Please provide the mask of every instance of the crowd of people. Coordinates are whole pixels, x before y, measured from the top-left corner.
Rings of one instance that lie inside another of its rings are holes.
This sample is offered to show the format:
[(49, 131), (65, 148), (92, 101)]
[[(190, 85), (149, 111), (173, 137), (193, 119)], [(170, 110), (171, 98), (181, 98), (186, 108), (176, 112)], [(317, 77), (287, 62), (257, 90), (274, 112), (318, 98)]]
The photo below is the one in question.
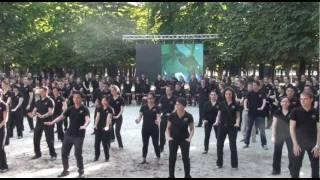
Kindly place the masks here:
[[(150, 136), (157, 156), (159, 160), (167, 142), (169, 147), (169, 177), (174, 179), (178, 148), (181, 149), (186, 178), (191, 178), (190, 167), (190, 144), (195, 131), (195, 124), (199, 127), (204, 127), (204, 155), (208, 154), (212, 129), (215, 135), (217, 158), (216, 167), (223, 168), (223, 152), (225, 141), (228, 136), (231, 153), (231, 168), (238, 168), (238, 153), (237, 138), (239, 132), (244, 149), (249, 148), (250, 143), (256, 141), (256, 135), (260, 134), (262, 150), (269, 150), (265, 130), (272, 127), (272, 143), (274, 144), (273, 175), (281, 174), (281, 159), (283, 146), (285, 142), (288, 150), (289, 169), (292, 177), (298, 178), (304, 155), (307, 151), (310, 160), (313, 178), (319, 178), (320, 134), (319, 111), (319, 78), (302, 76), (294, 79), (287, 77), (277, 79), (253, 77), (223, 77), (219, 79), (203, 76), (199, 81), (193, 74), (189, 82), (185, 82), (183, 78), (169, 78), (159, 75), (153, 83), (144, 75), (134, 78), (116, 76), (115, 78), (95, 76), (87, 74), (82, 78), (67, 74), (62, 79), (55, 76), (40, 76), (36, 77), (29, 73), (25, 76), (13, 75), (1, 79), (0, 126), (0, 170), (3, 174), (8, 171), (5, 149), (5, 145), (9, 145), (16, 129), (18, 139), (22, 139), (25, 132), (24, 119), (28, 121), (30, 131), (34, 136), (34, 160), (42, 157), (40, 142), (44, 132), (52, 161), (57, 159), (54, 143), (55, 130), (58, 138), (63, 143), (62, 150), (63, 171), (58, 177), (64, 177), (69, 175), (69, 166), (68, 159), (71, 148), (75, 145), (75, 154), (79, 171), (79, 177), (84, 177), (84, 169), (82, 153), (82, 149), (87, 127), (92, 119), (94, 124), (95, 150), (94, 160), (98, 161), (100, 157), (100, 145), (103, 145), (106, 163), (110, 158), (109, 150), (111, 145), (116, 139), (120, 150), (124, 148), (121, 132), (122, 124), (126, 121), (123, 117), (125, 106), (133, 104), (141, 107), (139, 116), (136, 120), (137, 124), (143, 121), (141, 136), (143, 141), (142, 154), (142, 164), (146, 164)], [(199, 107), (199, 118), (196, 123), (192, 114), (186, 111), (187, 105)], [(89, 107), (94, 107), (94, 114), (90, 117)]]

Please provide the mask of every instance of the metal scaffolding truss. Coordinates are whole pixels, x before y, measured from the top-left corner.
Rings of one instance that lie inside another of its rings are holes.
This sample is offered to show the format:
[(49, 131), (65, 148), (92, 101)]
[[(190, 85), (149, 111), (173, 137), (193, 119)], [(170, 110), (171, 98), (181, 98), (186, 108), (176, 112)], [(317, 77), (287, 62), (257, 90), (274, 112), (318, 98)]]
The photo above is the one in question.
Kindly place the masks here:
[(185, 34), (183, 35), (124, 35), (122, 36), (122, 40), (137, 40), (135, 41), (142, 40), (204, 40), (215, 39), (219, 38), (218, 34)]

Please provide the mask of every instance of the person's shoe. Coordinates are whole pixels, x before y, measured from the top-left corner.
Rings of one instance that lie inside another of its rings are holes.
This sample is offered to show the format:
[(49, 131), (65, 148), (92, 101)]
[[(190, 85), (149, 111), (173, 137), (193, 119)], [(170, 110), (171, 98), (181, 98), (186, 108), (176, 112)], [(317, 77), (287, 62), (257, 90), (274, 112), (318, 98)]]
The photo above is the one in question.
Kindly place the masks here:
[(18, 139), (23, 139), (23, 137), (21, 136), (19, 136)]
[(70, 174), (69, 171), (63, 171), (59, 176), (58, 174), (58, 178), (65, 177), (69, 175)]
[(184, 179), (191, 179), (193, 178), (189, 175), (184, 177), (186, 178)]
[(143, 161), (139, 164), (147, 164), (147, 162), (144, 158)]
[(201, 154), (208, 154), (208, 151), (205, 151)]
[(32, 157), (31, 160), (35, 160), (41, 158), (41, 154), (40, 156), (38, 155), (36, 155)]
[(165, 148), (160, 148), (160, 153), (163, 153), (164, 149)]
[(223, 166), (216, 165), (218, 166), (215, 166), (219, 169), (221, 169)]
[(53, 156), (53, 158), (52, 156), (50, 160), (53, 161), (57, 160), (57, 157)]
[(267, 145), (265, 145), (261, 147), (265, 150), (269, 150), (268, 149)]
[(100, 159), (96, 157), (95, 157), (94, 160), (94, 162), (96, 162)]
[(272, 173), (272, 175), (280, 175), (280, 172), (273, 170)]
[(79, 174), (78, 178), (85, 178), (84, 172), (83, 174), (82, 172), (80, 173)]
[(9, 169), (7, 168), (3, 169), (2, 170), (1, 168), (0, 173), (5, 173), (9, 171)]
[(245, 149), (249, 148), (249, 145), (245, 145), (244, 144), (243, 149)]
[(109, 162), (109, 159), (105, 159), (105, 162)]
[(109, 142), (114, 143), (115, 141), (115, 139), (111, 139), (111, 141)]

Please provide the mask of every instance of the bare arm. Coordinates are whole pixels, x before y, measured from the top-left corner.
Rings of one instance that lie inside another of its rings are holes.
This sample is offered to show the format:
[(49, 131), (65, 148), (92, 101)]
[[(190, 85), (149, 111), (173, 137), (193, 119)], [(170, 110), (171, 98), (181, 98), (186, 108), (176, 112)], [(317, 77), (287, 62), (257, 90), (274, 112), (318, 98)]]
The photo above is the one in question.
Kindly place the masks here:
[(98, 112), (96, 116), (94, 127), (96, 129), (97, 129), (100, 118), (100, 113)]
[(143, 115), (140, 111), (139, 117), (136, 119), (136, 123), (139, 124), (142, 120)]
[(166, 133), (167, 131), (167, 136), (169, 141), (172, 140), (173, 140), (171, 133), (172, 124), (169, 120), (167, 125), (167, 129)]
[(272, 128), (272, 134), (273, 144), (275, 142), (276, 132), (277, 125), (278, 119), (275, 117), (273, 117)]
[(90, 122), (90, 116), (86, 116), (85, 118), (85, 122), (83, 126), (80, 127), (81, 130), (83, 130), (87, 128)]
[(192, 142), (191, 141), (194, 135), (194, 123), (190, 123), (189, 126), (190, 135), (188, 139), (187, 140), (188, 142)]
[(266, 99), (263, 99), (263, 102), (262, 107), (261, 107), (258, 109), (263, 110), (265, 108), (267, 100), (266, 102)]
[(29, 100), (28, 104), (29, 108), (30, 108), (32, 101), (34, 97), (34, 93), (33, 92), (29, 92)]

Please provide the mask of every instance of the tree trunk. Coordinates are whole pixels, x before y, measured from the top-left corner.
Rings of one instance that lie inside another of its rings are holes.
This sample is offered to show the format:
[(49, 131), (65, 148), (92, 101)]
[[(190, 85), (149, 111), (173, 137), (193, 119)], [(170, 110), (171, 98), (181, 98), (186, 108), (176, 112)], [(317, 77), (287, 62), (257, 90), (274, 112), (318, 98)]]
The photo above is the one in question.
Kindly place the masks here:
[(299, 81), (302, 74), (303, 75), (304, 75), (306, 70), (306, 61), (303, 59), (301, 59), (299, 63), (300, 63), (299, 66), (299, 70), (298, 75)]

